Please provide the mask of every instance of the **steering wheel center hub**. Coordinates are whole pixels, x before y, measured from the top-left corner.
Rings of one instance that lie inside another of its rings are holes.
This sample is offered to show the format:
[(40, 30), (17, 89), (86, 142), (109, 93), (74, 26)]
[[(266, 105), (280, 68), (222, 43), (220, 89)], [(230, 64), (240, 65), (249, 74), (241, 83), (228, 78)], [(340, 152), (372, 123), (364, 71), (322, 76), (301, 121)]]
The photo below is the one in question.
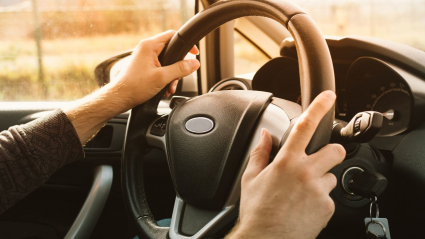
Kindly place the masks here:
[(169, 166), (177, 194), (186, 202), (198, 207), (208, 209), (222, 209), (230, 188), (239, 169), (249, 140), (258, 119), (271, 101), (272, 93), (252, 91), (222, 91), (201, 96), (181, 103), (173, 109), (169, 117), (166, 138)]

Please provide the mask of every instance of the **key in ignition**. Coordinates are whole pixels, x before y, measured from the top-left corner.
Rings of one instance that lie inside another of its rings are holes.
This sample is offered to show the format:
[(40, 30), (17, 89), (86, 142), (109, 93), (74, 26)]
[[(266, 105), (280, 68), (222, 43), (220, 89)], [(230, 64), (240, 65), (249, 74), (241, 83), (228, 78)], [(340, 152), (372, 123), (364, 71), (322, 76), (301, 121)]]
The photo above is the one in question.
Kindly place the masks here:
[(385, 176), (377, 172), (366, 171), (362, 171), (354, 174), (348, 181), (348, 185), (342, 185), (354, 194), (362, 197), (371, 199), (380, 196), (387, 186), (388, 182)]

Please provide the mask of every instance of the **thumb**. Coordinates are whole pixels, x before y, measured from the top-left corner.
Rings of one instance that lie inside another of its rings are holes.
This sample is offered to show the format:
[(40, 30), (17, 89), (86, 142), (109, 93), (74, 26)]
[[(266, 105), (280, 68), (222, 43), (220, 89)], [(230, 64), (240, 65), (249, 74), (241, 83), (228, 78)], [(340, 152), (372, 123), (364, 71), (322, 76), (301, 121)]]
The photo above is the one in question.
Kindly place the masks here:
[(244, 178), (249, 180), (255, 177), (265, 168), (266, 168), (269, 162), (270, 153), (272, 148), (272, 139), (270, 134), (266, 129), (262, 129), (260, 135), (258, 142), (256, 146), (252, 152), (251, 151), (249, 162), (244, 174)]
[(163, 72), (164, 78), (167, 82), (168, 83), (175, 79), (179, 79), (188, 75), (195, 71), (199, 68), (200, 64), (198, 60), (194, 59), (188, 59), (190, 60), (186, 60), (180, 61), (171, 65), (160, 68)]

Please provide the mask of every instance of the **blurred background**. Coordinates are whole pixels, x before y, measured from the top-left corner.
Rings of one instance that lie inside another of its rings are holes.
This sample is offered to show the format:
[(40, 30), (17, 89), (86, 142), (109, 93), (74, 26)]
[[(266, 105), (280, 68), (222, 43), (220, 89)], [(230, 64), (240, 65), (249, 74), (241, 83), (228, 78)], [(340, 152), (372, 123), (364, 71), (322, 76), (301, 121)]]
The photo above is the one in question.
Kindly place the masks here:
[[(111, 56), (133, 48), (140, 40), (169, 29), (177, 29), (194, 14), (194, 0), (0, 0), (0, 101), (65, 101), (78, 99), (98, 88), (94, 78), (94, 69), (96, 65)], [(354, 35), (373, 36), (396, 41), (425, 51), (425, 0), (295, 0), (295, 2), (305, 9), (317, 23), (325, 35), (339, 36)], [(268, 60), (264, 56), (258, 56), (258, 50), (252, 47), (247, 40), (235, 33), (235, 58), (240, 58), (258, 65)]]

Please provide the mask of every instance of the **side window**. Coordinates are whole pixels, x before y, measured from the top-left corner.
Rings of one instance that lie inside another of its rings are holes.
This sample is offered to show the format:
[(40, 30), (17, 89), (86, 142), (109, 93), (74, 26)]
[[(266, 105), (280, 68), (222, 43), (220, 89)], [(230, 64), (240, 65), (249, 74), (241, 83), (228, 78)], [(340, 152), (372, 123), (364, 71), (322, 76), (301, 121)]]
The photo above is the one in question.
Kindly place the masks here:
[(234, 62), (235, 66), (235, 76), (255, 72), (268, 61), (271, 59), (256, 46), (235, 30), (234, 36), (235, 52), (234, 56), (236, 57)]
[(80, 98), (92, 92), (99, 87), (94, 77), (94, 69), (97, 64), (114, 55), (133, 48), (143, 39), (169, 29), (177, 29), (194, 14), (194, 0), (168, 0), (158, 1), (148, 0), (34, 0), (30, 1), (22, 0), (0, 0), (0, 102), (13, 101), (68, 101)]

